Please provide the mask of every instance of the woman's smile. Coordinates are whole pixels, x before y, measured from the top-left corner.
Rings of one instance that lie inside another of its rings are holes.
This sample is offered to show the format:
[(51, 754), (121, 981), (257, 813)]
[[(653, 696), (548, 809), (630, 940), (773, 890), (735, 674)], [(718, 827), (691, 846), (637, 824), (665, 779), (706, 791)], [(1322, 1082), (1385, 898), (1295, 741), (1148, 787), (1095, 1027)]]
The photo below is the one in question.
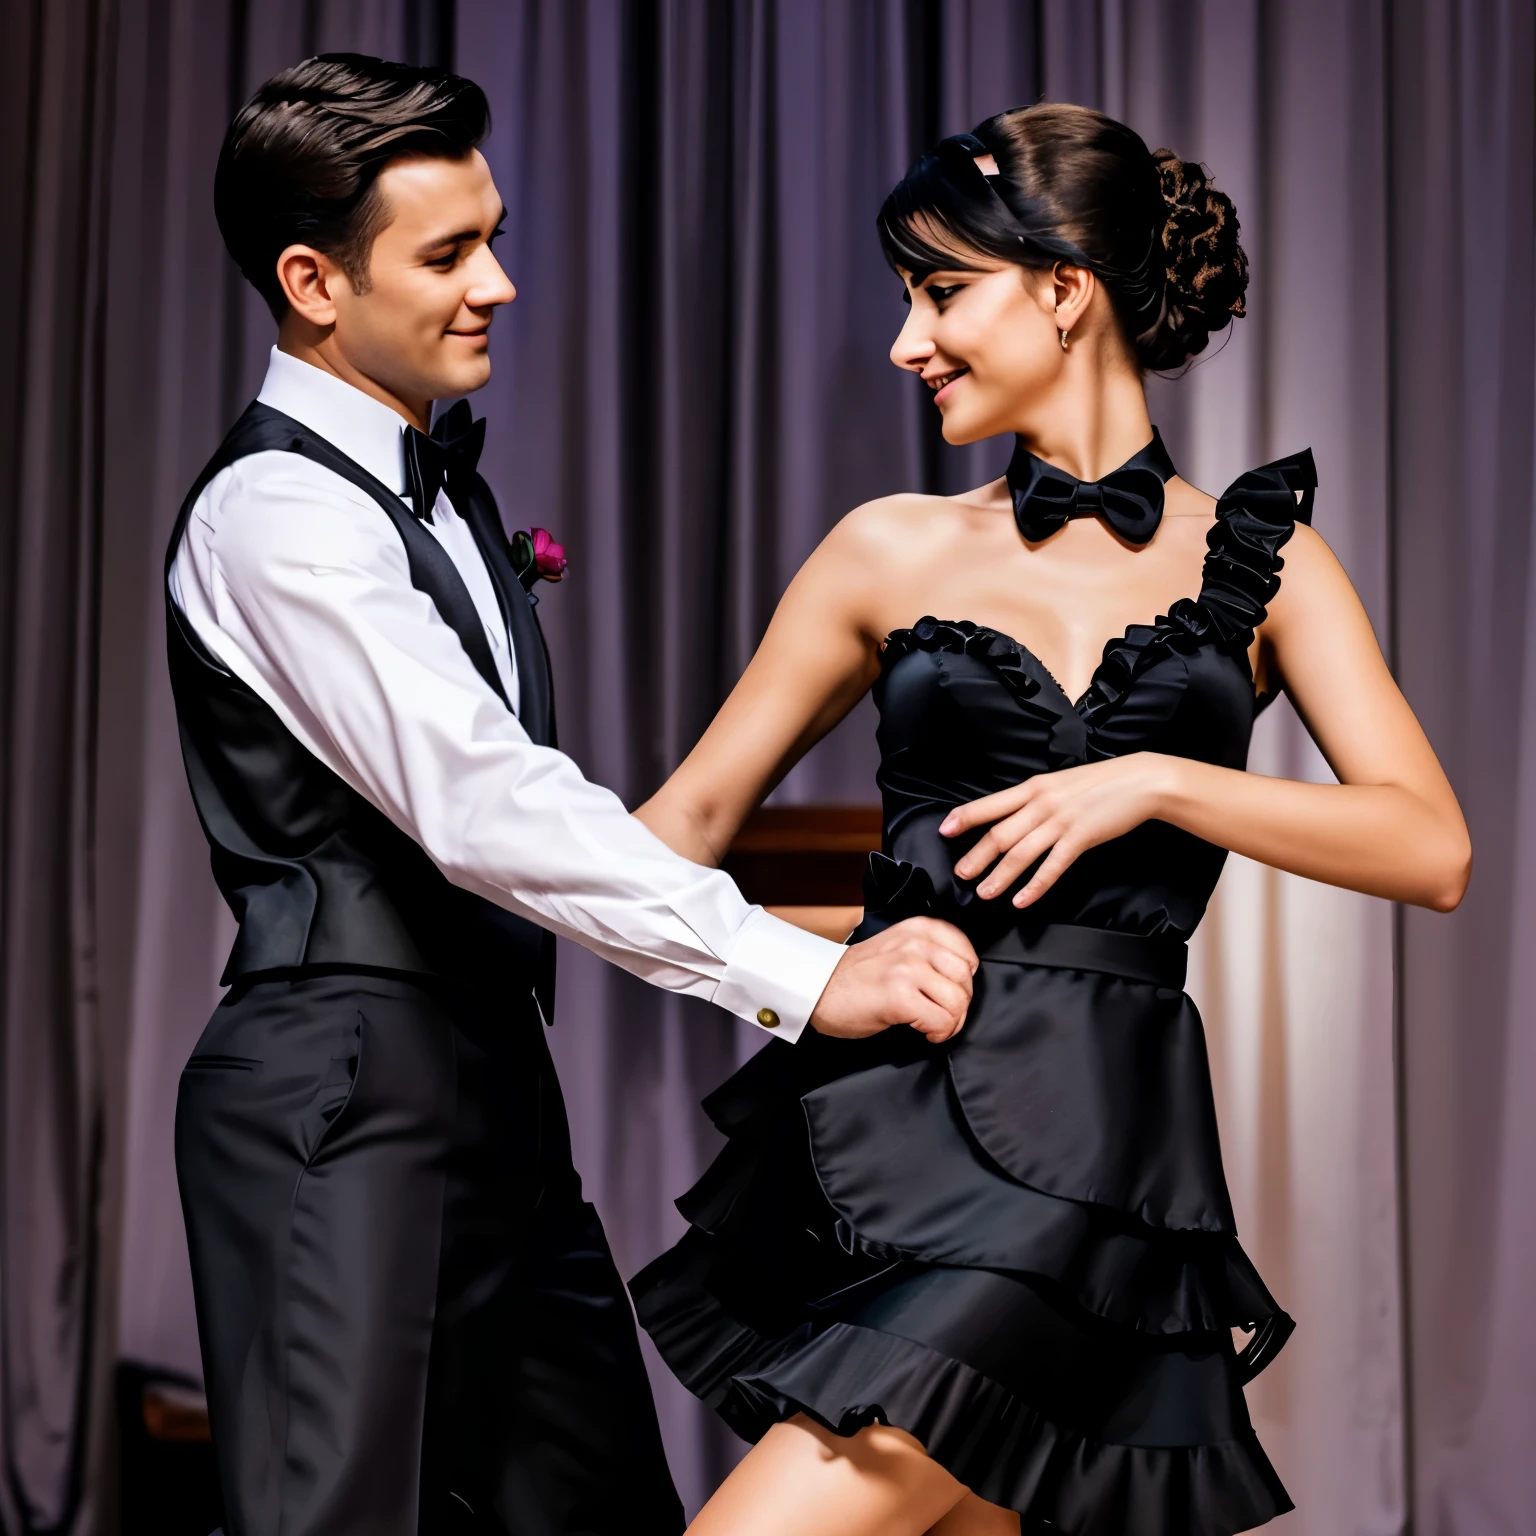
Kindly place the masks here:
[(930, 388), (935, 391), (934, 400), (935, 405), (942, 405), (949, 394), (953, 384), (969, 372), (968, 366), (962, 366), (926, 380)]

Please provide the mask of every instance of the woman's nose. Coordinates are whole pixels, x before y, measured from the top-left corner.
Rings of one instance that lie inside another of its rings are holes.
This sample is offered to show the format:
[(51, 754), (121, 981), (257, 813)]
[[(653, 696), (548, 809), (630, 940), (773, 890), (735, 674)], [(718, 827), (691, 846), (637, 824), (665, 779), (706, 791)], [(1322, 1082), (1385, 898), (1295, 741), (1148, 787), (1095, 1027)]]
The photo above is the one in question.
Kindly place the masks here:
[(919, 372), (934, 353), (935, 347), (932, 337), (926, 333), (926, 328), (916, 310), (911, 310), (890, 351), (890, 358), (894, 365), (900, 368)]

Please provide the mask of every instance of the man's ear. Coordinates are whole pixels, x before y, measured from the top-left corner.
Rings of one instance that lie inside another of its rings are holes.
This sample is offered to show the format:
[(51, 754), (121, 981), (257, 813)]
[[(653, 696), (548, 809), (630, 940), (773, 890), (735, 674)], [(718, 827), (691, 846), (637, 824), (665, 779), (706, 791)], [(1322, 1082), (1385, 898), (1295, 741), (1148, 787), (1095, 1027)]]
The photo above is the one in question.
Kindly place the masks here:
[(337, 313), (332, 294), (334, 284), (348, 281), (342, 269), (324, 253), (306, 245), (295, 244), (284, 249), (277, 258), (276, 272), (291, 312), (318, 328), (329, 328), (336, 323)]

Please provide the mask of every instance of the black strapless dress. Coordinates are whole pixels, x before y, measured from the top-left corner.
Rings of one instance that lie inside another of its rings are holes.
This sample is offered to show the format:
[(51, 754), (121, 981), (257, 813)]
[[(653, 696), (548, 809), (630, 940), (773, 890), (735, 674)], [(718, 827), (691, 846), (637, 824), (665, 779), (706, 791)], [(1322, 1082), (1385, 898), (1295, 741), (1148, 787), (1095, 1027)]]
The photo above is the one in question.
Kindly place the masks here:
[[(691, 1230), (631, 1283), (639, 1317), (672, 1370), (748, 1441), (800, 1411), (843, 1435), (876, 1421), (902, 1427), (979, 1497), (1022, 1513), (1024, 1529), (1082, 1536), (1228, 1536), (1293, 1507), (1251, 1428), (1241, 1387), (1271, 1359), (1292, 1328), (1239, 1245), (1223, 1173), (1202, 1023), (1183, 987), (1186, 941), (1200, 920), (1225, 859), (1225, 851), (1157, 821), (1084, 854), (1037, 906), (1021, 914), (1004, 898), (982, 903), (951, 871), (961, 848), (937, 831), (950, 808), (1044, 772), (1146, 749), (1243, 769), (1258, 706), (1247, 650), (1279, 583), (1280, 548), (1310, 512), (1313, 466), (1306, 453), (1243, 475), (1220, 500), (1199, 595), (1109, 643), (1089, 691), (1075, 704), (1022, 644), (969, 622), (927, 619), (888, 638), (877, 688), (885, 844), (867, 873), (864, 936), (906, 916), (929, 912), (963, 927), (983, 956), (967, 1025), (951, 1045), (936, 1047), (902, 1028), (859, 1042), (814, 1036), (769, 1044), (704, 1103), (729, 1144), (678, 1205)], [(1238, 1353), (1230, 1329), (1253, 1331)]]

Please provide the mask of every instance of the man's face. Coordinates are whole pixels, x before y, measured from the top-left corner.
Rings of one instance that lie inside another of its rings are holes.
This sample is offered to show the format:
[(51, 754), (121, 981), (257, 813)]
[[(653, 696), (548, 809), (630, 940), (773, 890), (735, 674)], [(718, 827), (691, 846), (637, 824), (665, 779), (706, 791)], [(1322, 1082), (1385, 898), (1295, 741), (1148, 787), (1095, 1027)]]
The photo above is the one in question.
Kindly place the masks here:
[(333, 344), (349, 365), (403, 401), (429, 401), (458, 396), (479, 389), (490, 379), (489, 328), (495, 309), (517, 295), (490, 248), (507, 213), (483, 155), (473, 150), (460, 160), (414, 156), (389, 165), (378, 178), (389, 221), (375, 239), (369, 264), (367, 292), (356, 293), (341, 275), (326, 285), (335, 308)]

